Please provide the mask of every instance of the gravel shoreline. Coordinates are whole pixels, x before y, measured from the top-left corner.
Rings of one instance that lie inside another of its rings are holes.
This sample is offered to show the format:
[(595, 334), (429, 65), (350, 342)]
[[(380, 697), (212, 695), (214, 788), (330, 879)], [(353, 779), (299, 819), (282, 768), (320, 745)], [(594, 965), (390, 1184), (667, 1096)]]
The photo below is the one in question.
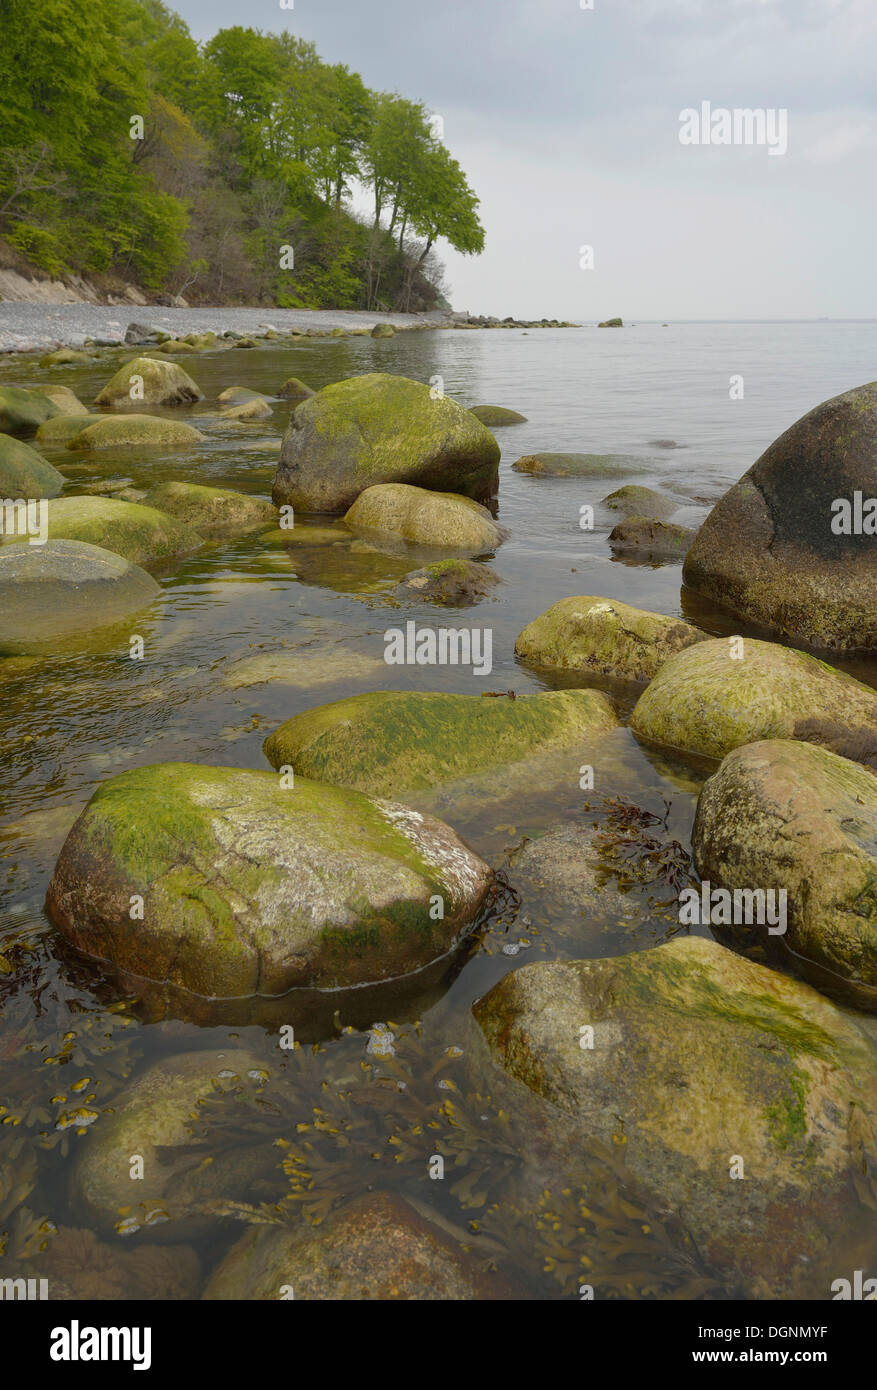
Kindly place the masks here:
[(212, 331), (220, 335), (227, 330), (244, 335), (254, 335), (270, 326), (282, 333), (295, 329), (329, 331), (336, 329), (370, 328), (379, 323), (389, 323), (398, 329), (453, 324), (449, 311), (419, 314), (382, 313), (350, 310), (305, 310), (228, 307), (176, 308), (157, 306), (96, 305), (91, 303), (51, 304), (4, 300), (0, 304), (0, 353), (23, 352), (82, 346), (86, 338), (124, 342), (125, 329), (133, 322), (152, 326), (176, 337)]

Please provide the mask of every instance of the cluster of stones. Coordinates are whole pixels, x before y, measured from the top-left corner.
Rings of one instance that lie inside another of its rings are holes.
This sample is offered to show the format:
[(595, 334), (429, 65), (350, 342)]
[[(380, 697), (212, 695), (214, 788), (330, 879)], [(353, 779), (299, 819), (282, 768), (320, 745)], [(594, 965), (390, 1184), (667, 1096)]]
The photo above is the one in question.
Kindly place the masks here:
[[(506, 1108), (526, 1110), (547, 1153), (571, 1164), (585, 1137), (612, 1143), (622, 1131), (631, 1173), (660, 1204), (682, 1212), (697, 1249), (750, 1297), (824, 1296), (834, 1238), (852, 1222), (849, 1198), (877, 1112), (873, 1043), (847, 1007), (874, 1010), (877, 985), (877, 693), (814, 656), (767, 640), (716, 638), (682, 620), (593, 595), (564, 598), (524, 627), (514, 649), (521, 663), (584, 685), (511, 699), (400, 690), (362, 694), (295, 713), (266, 738), (264, 771), (177, 763), (142, 767), (105, 780), (76, 821), (59, 856), (46, 899), (50, 919), (73, 944), (131, 977), (217, 1001), (376, 985), (443, 963), (468, 940), (490, 906), (496, 874), (428, 804), (454, 805), (453, 788), (486, 786), (539, 756), (580, 764), (582, 750), (623, 735), (616, 703), (589, 682), (624, 682), (635, 699), (628, 728), (654, 749), (711, 761), (691, 836), (701, 878), (732, 891), (768, 883), (788, 893), (788, 927), (781, 938), (755, 922), (717, 941), (691, 937), (629, 955), (534, 963), (505, 976), (475, 1004), (469, 1043), (487, 1090), (504, 1090)], [(167, 408), (204, 399), (190, 376), (164, 358), (139, 357), (123, 365), (97, 397), (98, 414), (46, 393), (0, 388), (3, 488), (49, 500), (49, 542), (36, 548), (10, 536), (0, 555), (0, 651), (18, 651), (85, 624), (112, 623), (154, 601), (159, 588), (148, 572), (221, 535), (271, 526), (284, 506), (362, 536), (452, 553), (407, 578), (415, 592), (466, 582), (477, 597), (489, 589), (477, 563), (506, 537), (494, 516), (500, 449), (484, 419), (501, 407), (466, 408), (417, 382), (377, 372), (314, 391), (293, 377), (279, 394), (297, 403), (281, 447), (271, 501), (176, 481), (127, 499), (59, 496), (64, 477), (14, 434), (65, 440), (71, 451), (150, 444), (183, 448), (202, 437), (187, 424), (126, 410), (135, 376), (141, 404)], [(675, 504), (650, 488), (622, 487), (603, 500), (625, 528), (640, 522), (651, 544), (686, 559), (685, 578), (737, 614), (829, 647), (877, 649), (874, 551), (854, 537), (836, 555), (821, 529), (830, 497), (874, 485), (877, 389), (869, 386), (825, 404), (777, 441), (692, 538), (666, 535)], [(265, 1298), (290, 1281), (314, 1297), (357, 1295), (367, 1268), (371, 1296), (420, 1296), (427, 1276), (440, 1297), (515, 1297), (511, 1287), (469, 1258), (459, 1242), (400, 1198), (376, 1192), (344, 1207), (317, 1238), (306, 1228), (252, 1227), (212, 1274), (205, 1298)], [(199, 1052), (144, 1071), (75, 1170), (76, 1201), (110, 1235), (125, 1202), (118, 1155), (181, 1146), (194, 1091), (215, 1085), (213, 1056)], [(521, 856), (519, 882), (548, 885), (559, 903), (588, 893), (596, 911), (628, 919), (622, 894), (604, 893), (597, 880), (593, 836), (567, 825), (549, 830)], [(227, 1194), (228, 1173), (169, 1165), (155, 1201), (171, 1208), (178, 1240), (197, 1232), (206, 1200)], [(624, 465), (595, 456), (544, 454), (518, 460), (522, 474), (600, 479)], [(266, 416), (260, 394), (230, 387), (222, 404), (231, 429)], [(735, 1153), (747, 1154), (745, 1199), (715, 1179)], [(225, 1071), (250, 1077), (257, 1068), (243, 1049), (224, 1058)], [(593, 1047), (580, 1045), (582, 1021), (594, 1029)]]

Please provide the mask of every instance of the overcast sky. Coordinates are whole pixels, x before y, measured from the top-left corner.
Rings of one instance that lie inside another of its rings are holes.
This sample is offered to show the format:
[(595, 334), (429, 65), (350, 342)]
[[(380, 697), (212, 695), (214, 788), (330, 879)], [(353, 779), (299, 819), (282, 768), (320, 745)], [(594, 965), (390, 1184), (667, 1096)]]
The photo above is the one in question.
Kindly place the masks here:
[[(877, 0), (592, 0), (593, 9), (581, 9), (580, 0), (294, 0), (294, 9), (282, 9), (278, 0), (169, 0), (200, 40), (231, 24), (295, 33), (315, 42), (322, 57), (357, 69), (369, 86), (422, 100), (444, 120), (444, 139), (480, 198), (487, 243), (483, 256), (465, 259), (440, 243), (454, 307), (489, 314), (594, 320), (618, 314), (630, 319), (877, 317)], [(788, 150), (772, 155), (766, 145), (682, 145), (679, 113), (708, 101), (714, 109), (765, 108), (788, 113)], [(580, 269), (581, 247), (593, 246), (594, 269)]]

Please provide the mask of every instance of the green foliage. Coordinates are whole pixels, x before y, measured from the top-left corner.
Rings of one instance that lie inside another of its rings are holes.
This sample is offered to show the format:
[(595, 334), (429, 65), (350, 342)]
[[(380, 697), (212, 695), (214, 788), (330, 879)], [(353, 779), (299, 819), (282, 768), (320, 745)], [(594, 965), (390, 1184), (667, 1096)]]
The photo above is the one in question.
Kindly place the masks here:
[[(70, 271), (139, 282), (149, 289), (194, 293), (206, 300), (235, 299), (312, 307), (430, 307), (438, 298), (431, 248), (442, 237), (466, 255), (484, 247), (475, 199), (460, 168), (434, 136), (425, 107), (395, 95), (373, 93), (345, 64), (324, 64), (313, 45), (289, 33), (275, 35), (239, 25), (224, 29), (199, 48), (183, 20), (159, 0), (40, 0), (0, 0), (3, 29), (0, 63), (4, 100), (0, 114), (0, 235), (40, 269), (54, 276)], [(369, 229), (344, 204), (357, 182), (373, 190), (374, 216)], [(282, 246), (294, 246), (294, 267), (282, 264)]]

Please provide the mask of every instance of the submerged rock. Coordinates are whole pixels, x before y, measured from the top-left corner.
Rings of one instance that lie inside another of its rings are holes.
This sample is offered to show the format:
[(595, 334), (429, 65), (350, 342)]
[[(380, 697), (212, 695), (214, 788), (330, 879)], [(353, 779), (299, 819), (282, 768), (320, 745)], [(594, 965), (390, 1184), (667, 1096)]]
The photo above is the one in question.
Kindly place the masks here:
[(375, 532), (392, 535), (411, 544), (469, 551), (476, 553), (495, 550), (507, 534), (493, 519), (488, 510), (468, 497), (449, 492), (435, 492), (401, 483), (389, 483), (368, 487), (362, 492), (344, 517), (345, 524), (355, 532)]
[(210, 1280), (203, 1296), (205, 1300), (266, 1300), (286, 1298), (314, 1301), (479, 1300), (514, 1299), (521, 1293), (501, 1275), (486, 1268), (484, 1260), (464, 1249), (449, 1233), (420, 1213), (398, 1193), (381, 1192), (361, 1194), (331, 1216), (316, 1229), (305, 1226), (263, 1225), (250, 1227), (224, 1258)]
[[(743, 620), (766, 625), (820, 648), (877, 650), (877, 385), (875, 381), (821, 403), (780, 436), (710, 513), (688, 553), (683, 571), (685, 583)], [(864, 516), (865, 504), (871, 500), (870, 523)], [(856, 498), (863, 514), (856, 519)]]
[(471, 408), (471, 413), (487, 427), (492, 428), (507, 426), (527, 422), (527, 417), (513, 410), (494, 405), (481, 405)]
[(821, 748), (784, 739), (746, 744), (728, 755), (717, 772), (705, 784), (698, 803), (692, 839), (697, 870), (714, 888), (787, 890), (787, 931), (770, 933), (767, 925), (737, 923), (729, 931), (736, 944), (765, 946), (773, 957), (790, 958), (794, 969), (816, 986), (869, 1010), (877, 1010), (877, 777), (858, 765)]
[(62, 474), (29, 445), (8, 435), (0, 434), (0, 499), (39, 499), (56, 497), (64, 485), (65, 480)]
[(95, 404), (112, 407), (135, 404), (159, 406), (171, 406), (191, 403), (203, 399), (203, 393), (189, 375), (177, 364), (146, 357), (137, 357), (123, 365), (96, 397)]
[(277, 394), (282, 398), (298, 402), (310, 398), (317, 393), (296, 377), (291, 377), (282, 385)]
[(105, 417), (87, 426), (67, 441), (67, 447), (74, 450), (142, 446), (162, 447), (193, 444), (201, 441), (205, 438), (197, 429), (181, 421), (168, 420), (164, 418), (132, 413)]
[[(852, 1021), (810, 988), (701, 938), (679, 938), (653, 949), (612, 959), (532, 964), (507, 975), (475, 1005), (474, 1014), (498, 1066), (546, 1102), (544, 1125), (548, 1138), (572, 1159), (584, 1136), (623, 1145), (628, 1169), (663, 1206), (679, 1213), (705, 1262), (741, 1284), (745, 1297), (826, 1297), (837, 1268), (832, 1246), (862, 1218), (851, 1199), (854, 1175), (863, 1162), (859, 1136), (877, 1121), (877, 1074), (873, 1047)], [(583, 1024), (594, 1032), (583, 1043)]]
[(47, 396), (38, 392), (9, 386), (0, 386), (0, 432), (11, 435), (33, 435), (46, 420), (62, 413), (61, 408)]
[(633, 681), (650, 681), (667, 660), (684, 649), (706, 640), (706, 635), (681, 620), (640, 610), (618, 601), (594, 596), (582, 596), (560, 600), (522, 630), (515, 643), (515, 653), (521, 659), (546, 668), (587, 671)]
[(140, 1245), (133, 1248), (102, 1240), (92, 1230), (61, 1227), (51, 1238), (46, 1249), (26, 1272), (36, 1278), (47, 1277), (52, 1301), (95, 1300), (107, 1301), (128, 1300), (189, 1300), (197, 1297), (200, 1280), (200, 1262), (194, 1248), (184, 1245), (169, 1246)]
[(58, 365), (68, 365), (89, 364), (93, 361), (92, 354), (81, 350), (65, 347), (52, 352), (41, 359), (39, 365), (44, 368)]
[(264, 741), (264, 753), (274, 767), (290, 764), (305, 775), (379, 796), (440, 785), (482, 769), (497, 767), (549, 748), (575, 748), (584, 738), (613, 729), (618, 723), (611, 701), (599, 691), (556, 691), (513, 699), (437, 693), (386, 691), (362, 694), (308, 710), (289, 719)]
[[(67, 540), (102, 547), (136, 564), (145, 565), (172, 560), (193, 552), (203, 544), (202, 537), (175, 519), (152, 507), (113, 498), (88, 495), (79, 495), (50, 501), (48, 505), (48, 536), (51, 541)], [(26, 537), (15, 536), (4, 539), (3, 546), (30, 544)]]
[[(297, 986), (343, 987), (392, 978), (420, 968), (452, 950), (472, 924), (492, 882), (492, 871), (464, 847), (449, 826), (391, 802), (381, 802), (295, 775), (252, 771), (177, 763), (143, 767), (108, 780), (97, 790), (65, 842), (49, 887), (46, 907), (54, 924), (78, 947), (128, 972), (213, 997), (277, 995)], [(130, 916), (134, 901), (142, 903), (142, 915)]]
[[(143, 1241), (179, 1241), (202, 1233), (216, 1223), (206, 1212), (212, 1202), (244, 1197), (257, 1176), (278, 1163), (277, 1150), (258, 1142), (214, 1155), (210, 1163), (198, 1162), (192, 1150), (192, 1122), (204, 1101), (235, 1090), (257, 1094), (270, 1075), (256, 1057), (248, 1051), (231, 1047), (224, 1051), (200, 1050), (162, 1059), (133, 1080), (110, 1114), (102, 1117), (78, 1155), (71, 1179), (71, 1198), (75, 1211), (104, 1234), (122, 1236), (137, 1246)], [(132, 1157), (142, 1158), (143, 1179), (132, 1180)]]
[(489, 595), (494, 588), (502, 582), (499, 575), (488, 566), (471, 560), (455, 559), (445, 559), (429, 565), (408, 575), (396, 586), (395, 595), (402, 600), (427, 602), (451, 606), (463, 606), (474, 603)]
[(0, 547), (0, 653), (18, 654), (38, 651), (61, 639), (113, 624), (148, 606), (161, 593), (156, 581), (142, 569), (110, 551), (74, 540), (50, 540), (43, 546), (15, 545)]
[(518, 920), (525, 914), (553, 954), (584, 956), (604, 955), (612, 947), (624, 948), (629, 944), (625, 939), (644, 920), (649, 925), (649, 915), (630, 893), (625, 893), (605, 875), (606, 863), (600, 856), (594, 826), (573, 822), (551, 827), (537, 838), (527, 840), (520, 852), (514, 855), (507, 875), (520, 900)]
[(650, 559), (681, 562), (688, 550), (696, 533), (692, 530), (679, 525), (665, 523), (634, 515), (614, 528), (609, 535), (609, 546), (615, 553)]
[(432, 400), (429, 386), (398, 376), (372, 373), (328, 386), (296, 408), (283, 442), (272, 497), (277, 505), (290, 503), (301, 512), (344, 513), (365, 489), (377, 483), (407, 482), (426, 488), (459, 493), (486, 502), (497, 492), (499, 447), (492, 435), (464, 408), (446, 396)]
[(678, 503), (645, 486), (627, 485), (613, 492), (603, 499), (605, 505), (611, 509), (620, 511), (630, 516), (655, 521), (666, 520), (678, 507)]
[(635, 471), (641, 471), (645, 465), (643, 460), (621, 455), (601, 455), (581, 453), (540, 452), (519, 458), (512, 466), (514, 471), (545, 477), (587, 477), (602, 478), (624, 476)]
[[(87, 407), (83, 404), (69, 388), (61, 386), (49, 386), (42, 389), (42, 394), (57, 405), (67, 416), (85, 416), (89, 414)], [(44, 422), (43, 428), (49, 422)]]
[(235, 491), (171, 480), (150, 489), (146, 496), (147, 504), (177, 519), (205, 537), (238, 533), (268, 525), (277, 520), (277, 511), (271, 503), (264, 499)]
[[(630, 727), (645, 739), (664, 746), (720, 758), (742, 744), (773, 738), (800, 738), (843, 751), (865, 738), (877, 750), (877, 692), (804, 652), (748, 638), (712, 639), (680, 653), (663, 665), (634, 708)], [(742, 656), (734, 657), (734, 642), (742, 642)]]
[(44, 422), (37, 431), (36, 438), (38, 443), (66, 443), (90, 425), (98, 423), (104, 419), (104, 415), (77, 412), (71, 415), (65, 414), (54, 417)]
[(267, 401), (265, 394), (243, 387), (233, 386), (223, 390), (216, 399), (221, 404), (230, 406), (241, 405), (253, 401)]
[(230, 405), (222, 412), (223, 418), (244, 421), (260, 421), (272, 416), (273, 412), (271, 407), (266, 399), (257, 396), (249, 400)]

